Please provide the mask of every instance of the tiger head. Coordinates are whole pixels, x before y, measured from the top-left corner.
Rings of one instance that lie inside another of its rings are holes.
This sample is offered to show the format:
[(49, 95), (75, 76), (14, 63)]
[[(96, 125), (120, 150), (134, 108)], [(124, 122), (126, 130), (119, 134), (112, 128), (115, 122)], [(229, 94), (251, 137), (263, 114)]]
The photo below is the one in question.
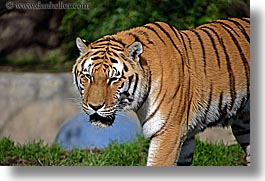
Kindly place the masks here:
[(144, 71), (139, 64), (140, 56), (143, 51), (143, 47), (141, 43), (136, 41), (127, 46), (110, 36), (106, 36), (93, 43), (89, 43), (86, 41), (79, 38), (76, 39), (76, 44), (80, 52), (80, 55), (73, 67), (73, 72), (74, 82), (80, 93), (82, 101), (82, 108), (88, 115), (93, 126), (98, 127), (108, 127), (114, 122), (117, 111), (128, 110), (134, 110), (138, 108), (145, 94), (144, 91), (146, 86), (144, 81)]

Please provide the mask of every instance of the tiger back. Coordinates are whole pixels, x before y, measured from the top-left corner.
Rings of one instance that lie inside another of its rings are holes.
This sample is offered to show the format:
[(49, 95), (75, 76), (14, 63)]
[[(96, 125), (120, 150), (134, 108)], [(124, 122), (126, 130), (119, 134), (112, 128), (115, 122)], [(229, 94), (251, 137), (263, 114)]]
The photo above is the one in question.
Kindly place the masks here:
[(78, 37), (76, 42), (81, 54), (73, 68), (74, 81), (81, 95), (83, 109), (89, 116), (91, 123), (98, 127), (110, 126), (115, 119), (115, 114), (124, 110), (132, 110), (136, 111), (143, 127), (143, 133), (146, 137), (151, 139), (148, 156), (147, 165), (173, 165), (179, 157), (184, 142), (207, 127), (220, 124), (227, 125), (229, 119), (249, 111), (250, 63), (249, 53), (250, 47), (250, 20), (246, 18), (239, 19), (232, 18), (224, 20), (220, 20), (200, 26), (192, 30), (179, 31), (174, 27), (162, 22), (149, 23), (143, 26), (120, 32), (114, 35), (109, 35), (89, 44)]

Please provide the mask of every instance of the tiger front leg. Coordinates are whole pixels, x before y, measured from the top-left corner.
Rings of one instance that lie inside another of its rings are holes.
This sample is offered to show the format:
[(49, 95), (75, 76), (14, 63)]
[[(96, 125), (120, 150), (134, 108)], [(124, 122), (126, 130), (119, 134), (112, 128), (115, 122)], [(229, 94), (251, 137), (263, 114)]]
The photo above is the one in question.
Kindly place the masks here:
[(181, 147), (184, 141), (183, 132), (180, 128), (180, 127), (177, 128), (171, 125), (172, 127), (162, 129), (159, 133), (152, 137), (148, 153), (147, 166), (171, 166), (175, 165), (176, 158), (177, 158), (180, 153)]

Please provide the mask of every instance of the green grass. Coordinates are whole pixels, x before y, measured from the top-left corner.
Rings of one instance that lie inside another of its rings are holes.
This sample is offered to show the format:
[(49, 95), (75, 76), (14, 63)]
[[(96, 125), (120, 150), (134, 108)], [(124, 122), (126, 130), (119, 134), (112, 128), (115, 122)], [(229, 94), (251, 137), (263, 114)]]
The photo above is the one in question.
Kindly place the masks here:
[[(80, 150), (66, 151), (57, 145), (46, 145), (41, 142), (37, 142), (24, 145), (16, 145), (14, 142), (7, 138), (2, 138), (0, 141), (0, 165), (20, 165), (53, 166), (125, 166), (144, 166), (146, 163), (149, 141), (140, 136), (139, 139), (135, 142), (122, 145), (115, 143), (111, 144), (110, 147), (104, 150)], [(228, 165), (244, 165), (244, 153), (239, 145), (226, 146), (222, 144), (214, 145), (196, 140), (196, 149), (193, 165), (202, 165), (206, 166), (221, 165), (223, 166)]]
[(193, 164), (195, 166), (241, 166), (246, 165), (245, 158), (245, 154), (243, 150), (239, 144), (236, 144), (227, 146), (223, 144), (211, 144), (209, 143), (196, 140), (196, 145)]

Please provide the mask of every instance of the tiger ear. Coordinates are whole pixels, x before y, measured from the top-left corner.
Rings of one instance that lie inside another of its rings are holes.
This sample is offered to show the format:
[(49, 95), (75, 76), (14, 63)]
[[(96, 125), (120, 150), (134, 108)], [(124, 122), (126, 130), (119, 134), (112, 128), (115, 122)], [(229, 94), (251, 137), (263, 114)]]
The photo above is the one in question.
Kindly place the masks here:
[(76, 45), (78, 48), (80, 52), (80, 54), (84, 54), (88, 49), (89, 42), (86, 40), (82, 39), (78, 37), (76, 39)]
[(137, 42), (135, 42), (131, 45), (130, 46), (128, 49), (129, 53), (129, 58), (132, 60), (138, 61), (139, 59), (140, 54), (143, 52), (143, 47), (141, 43), (136, 41)]

